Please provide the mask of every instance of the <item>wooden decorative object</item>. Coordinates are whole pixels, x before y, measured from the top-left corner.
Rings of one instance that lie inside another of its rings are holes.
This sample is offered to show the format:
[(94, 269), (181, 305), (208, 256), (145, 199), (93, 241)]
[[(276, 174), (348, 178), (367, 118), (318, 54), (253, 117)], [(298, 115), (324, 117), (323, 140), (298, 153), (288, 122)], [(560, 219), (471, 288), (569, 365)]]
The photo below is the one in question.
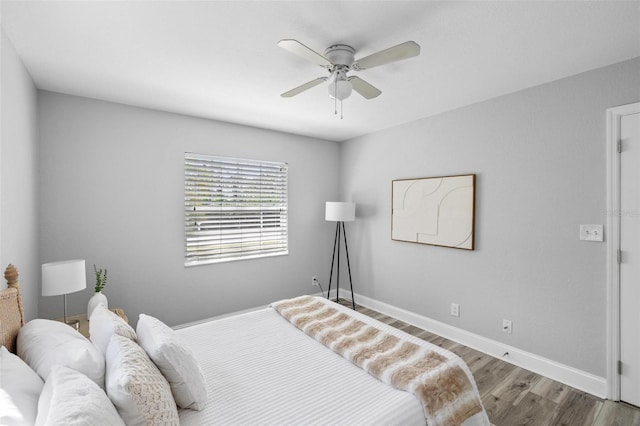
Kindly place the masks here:
[(24, 310), (20, 290), (20, 286), (18, 280), (19, 274), (17, 270), (13, 265), (9, 264), (5, 271), (4, 276), (7, 281), (7, 288), (0, 292), (0, 344), (4, 345), (10, 352), (15, 353), (16, 349), (16, 341), (19, 330), (25, 323)]
[(9, 288), (19, 288), (18, 277), (19, 277), (19, 273), (13, 264), (9, 264), (5, 270), (4, 275), (5, 279), (7, 280), (7, 284)]

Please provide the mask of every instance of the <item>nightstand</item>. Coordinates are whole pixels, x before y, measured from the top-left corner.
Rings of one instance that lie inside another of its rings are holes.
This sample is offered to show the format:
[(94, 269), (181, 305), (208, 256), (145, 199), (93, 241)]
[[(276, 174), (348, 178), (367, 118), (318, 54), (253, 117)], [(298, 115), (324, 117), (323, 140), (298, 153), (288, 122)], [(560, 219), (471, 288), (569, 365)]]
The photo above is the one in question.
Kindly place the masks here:
[[(81, 314), (79, 315), (67, 316), (67, 320), (70, 321), (77, 320), (79, 324), (78, 330), (84, 337), (88, 338), (90, 337), (89, 330), (89, 322), (87, 318), (86, 314)], [(110, 310), (115, 313), (123, 319), (128, 323), (128, 319), (126, 315), (122, 309), (116, 308)], [(57, 319), (57, 321), (63, 321), (62, 317)]]
[[(78, 330), (84, 337), (89, 338), (89, 322), (85, 313), (80, 315), (67, 316), (67, 321), (78, 321), (79, 325)], [(63, 321), (63, 318), (58, 318), (57, 321)]]

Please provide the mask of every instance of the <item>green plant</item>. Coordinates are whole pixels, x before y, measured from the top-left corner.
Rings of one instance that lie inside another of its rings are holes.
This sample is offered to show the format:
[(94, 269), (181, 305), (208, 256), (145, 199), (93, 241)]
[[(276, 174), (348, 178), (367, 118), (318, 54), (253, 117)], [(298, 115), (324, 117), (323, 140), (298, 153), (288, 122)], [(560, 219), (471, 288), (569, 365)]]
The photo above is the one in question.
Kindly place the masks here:
[(97, 269), (95, 263), (93, 266), (95, 272), (96, 278), (95, 292), (101, 292), (106, 285), (107, 281), (107, 269)]

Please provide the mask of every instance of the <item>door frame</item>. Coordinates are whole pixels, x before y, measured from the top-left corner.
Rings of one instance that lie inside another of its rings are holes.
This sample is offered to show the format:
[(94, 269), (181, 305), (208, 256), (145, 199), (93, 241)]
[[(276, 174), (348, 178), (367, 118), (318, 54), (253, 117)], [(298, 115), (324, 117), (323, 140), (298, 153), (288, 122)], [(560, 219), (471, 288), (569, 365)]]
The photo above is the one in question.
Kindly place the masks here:
[(620, 401), (620, 377), (618, 371), (618, 362), (620, 358), (620, 271), (618, 259), (618, 254), (620, 247), (620, 200), (621, 196), (620, 187), (620, 154), (618, 150), (618, 141), (620, 140), (621, 120), (624, 116), (640, 113), (640, 102), (606, 109), (607, 119), (607, 200), (606, 221), (608, 230), (606, 239), (607, 253), (607, 350), (606, 358), (607, 362), (607, 398), (614, 401)]

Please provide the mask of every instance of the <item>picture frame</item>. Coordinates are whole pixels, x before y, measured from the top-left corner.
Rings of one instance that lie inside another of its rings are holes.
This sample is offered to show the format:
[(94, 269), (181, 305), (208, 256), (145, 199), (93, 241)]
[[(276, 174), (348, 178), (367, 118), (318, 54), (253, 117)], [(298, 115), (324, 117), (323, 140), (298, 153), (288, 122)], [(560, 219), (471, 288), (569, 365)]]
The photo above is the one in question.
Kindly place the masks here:
[(410, 179), (397, 179), (392, 181), (392, 211), (391, 236), (392, 240), (469, 250), (475, 250), (475, 174), (432, 177)]

